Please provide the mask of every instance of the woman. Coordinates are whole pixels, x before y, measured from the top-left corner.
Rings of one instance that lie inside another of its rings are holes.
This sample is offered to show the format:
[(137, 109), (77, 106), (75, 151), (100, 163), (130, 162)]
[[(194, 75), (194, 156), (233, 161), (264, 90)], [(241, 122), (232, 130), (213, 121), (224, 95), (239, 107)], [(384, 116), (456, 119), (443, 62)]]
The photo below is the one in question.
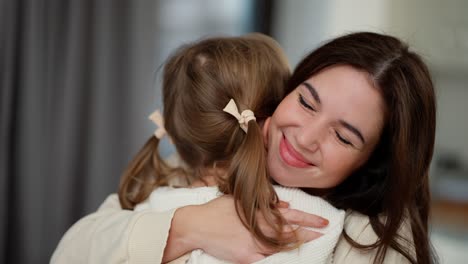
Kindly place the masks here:
[[(431, 263), (433, 258), (428, 237), (429, 196), (428, 171), (432, 156), (435, 133), (435, 96), (430, 76), (425, 64), (399, 40), (389, 36), (372, 33), (353, 33), (330, 41), (307, 56), (297, 67), (288, 85), (290, 92), (265, 125), (270, 177), (279, 184), (297, 187), (299, 183), (310, 182), (307, 192), (324, 197), (335, 206), (347, 210), (344, 231), (330, 262), (338, 263), (389, 262)], [(89, 233), (95, 241), (106, 238), (115, 239), (116, 245), (97, 252), (102, 257), (104, 252), (118, 253), (119, 248), (133, 257), (144, 251), (148, 259), (169, 261), (198, 247), (216, 257), (237, 262), (249, 262), (258, 260), (273, 251), (258, 243), (248, 234), (236, 215), (233, 200), (228, 197), (222, 197), (203, 205), (185, 207), (164, 213), (134, 215), (130, 212), (118, 211), (115, 197), (105, 203), (105, 208), (78, 224), (85, 233), (81, 239)], [(292, 224), (311, 225), (317, 220), (283, 208), (284, 217)], [(69, 243), (69, 248), (63, 244), (58, 250), (70, 251), (78, 247), (78, 243)], [(160, 240), (143, 235), (149, 232), (160, 232)], [(98, 229), (104, 223), (109, 223), (114, 228)], [(113, 234), (120, 231), (126, 240)], [(153, 221), (160, 223), (157, 230)]]
[[(428, 69), (419, 57), (397, 39), (375, 34), (357, 34), (343, 37), (315, 51), (300, 64), (292, 78), (290, 87), (298, 86), (308, 76), (316, 76), (322, 70), (333, 65), (346, 64), (369, 75), (368, 81), (378, 90), (384, 102), (384, 122), (380, 137), (372, 154), (360, 167), (351, 174), (340, 174), (348, 177), (334, 189), (326, 194), (327, 200), (338, 207), (353, 210), (369, 217), (373, 229), (381, 240), (373, 245), (377, 250), (377, 260), (383, 260), (385, 251), (392, 247), (413, 262), (428, 263), (432, 260), (428, 232), (429, 200), (428, 171), (433, 152), (436, 120), (435, 122), (436, 107), (434, 90)], [(412, 258), (412, 248), (405, 248), (406, 241), (397, 234), (404, 221), (409, 223), (411, 234), (407, 239), (413, 239), (416, 255)], [(337, 153), (333, 153), (333, 158), (339, 158)], [(359, 165), (362, 161), (356, 161), (354, 165)], [(335, 177), (341, 173), (334, 172)], [(350, 142), (357, 146), (361, 143), (356, 143)]]

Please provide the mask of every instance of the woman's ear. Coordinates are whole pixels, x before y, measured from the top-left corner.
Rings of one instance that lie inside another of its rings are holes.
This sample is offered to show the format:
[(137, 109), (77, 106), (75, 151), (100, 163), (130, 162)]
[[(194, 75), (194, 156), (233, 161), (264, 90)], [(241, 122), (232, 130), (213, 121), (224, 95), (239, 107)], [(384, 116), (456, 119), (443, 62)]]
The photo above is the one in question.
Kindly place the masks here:
[(268, 147), (268, 136), (269, 126), (271, 119), (271, 117), (268, 117), (264, 122), (262, 129), (263, 139), (265, 148), (267, 149)]

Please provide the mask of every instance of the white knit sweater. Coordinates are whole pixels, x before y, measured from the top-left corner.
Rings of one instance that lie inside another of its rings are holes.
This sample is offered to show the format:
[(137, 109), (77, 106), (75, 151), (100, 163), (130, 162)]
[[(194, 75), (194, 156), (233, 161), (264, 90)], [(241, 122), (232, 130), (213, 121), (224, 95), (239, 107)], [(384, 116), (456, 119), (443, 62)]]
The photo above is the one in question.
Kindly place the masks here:
[[(297, 249), (286, 252), (281, 252), (270, 256), (256, 263), (286, 263), (290, 264), (311, 263), (326, 263), (332, 256), (334, 248), (340, 236), (344, 224), (345, 212), (337, 209), (321, 198), (309, 195), (298, 189), (275, 186), (275, 189), (280, 199), (289, 203), (291, 209), (298, 209), (313, 214), (321, 216), (329, 220), (329, 224), (326, 228), (319, 229), (309, 228), (325, 234), (319, 238), (304, 244)], [(144, 202), (136, 206), (135, 211), (152, 210), (161, 212), (188, 205), (203, 204), (223, 194), (215, 187), (182, 188), (164, 187), (160, 187), (153, 191), (149, 198)], [(196, 250), (170, 263), (216, 264), (227, 263), (227, 262), (217, 259), (205, 253), (201, 250)]]

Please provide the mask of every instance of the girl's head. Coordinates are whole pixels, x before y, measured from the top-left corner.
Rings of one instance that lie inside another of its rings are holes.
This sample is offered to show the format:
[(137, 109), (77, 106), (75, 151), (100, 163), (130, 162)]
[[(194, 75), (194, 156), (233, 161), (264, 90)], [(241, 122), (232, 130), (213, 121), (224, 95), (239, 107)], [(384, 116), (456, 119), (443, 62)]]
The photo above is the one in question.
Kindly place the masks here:
[[(287, 241), (283, 242), (265, 236), (256, 224), (256, 211), (260, 210), (272, 226), (276, 226), (279, 234), (282, 219), (275, 207), (277, 197), (272, 187), (267, 174), (266, 157), (260, 125), (268, 117), (272, 115), (276, 107), (284, 96), (287, 82), (290, 76), (290, 69), (281, 48), (273, 39), (261, 34), (252, 34), (240, 37), (211, 38), (180, 47), (166, 62), (163, 74), (163, 96), (165, 128), (181, 158), (188, 167), (184, 170), (167, 166), (158, 154), (158, 140), (155, 136), (151, 138), (132, 162), (122, 179), (119, 192), (119, 198), (123, 208), (133, 208), (136, 204), (145, 200), (155, 187), (169, 184), (170, 179), (175, 175), (185, 177), (187, 184), (210, 177), (215, 178), (222, 192), (233, 195), (239, 202), (235, 204), (245, 226), (261, 241), (280, 248), (287, 245)], [(246, 132), (241, 128), (238, 120), (223, 110), (231, 99), (236, 103), (239, 111), (252, 110), (257, 120), (248, 122)]]
[[(394, 245), (397, 230), (405, 213), (409, 214), (415, 241), (423, 241), (417, 250), (418, 260), (425, 264), (428, 259), (427, 224), (429, 198), (428, 189), (428, 171), (433, 152), (435, 133), (435, 120), (436, 106), (433, 86), (428, 69), (419, 56), (408, 49), (406, 45), (394, 37), (373, 33), (354, 33), (337, 38), (318, 48), (300, 62), (288, 84), (288, 95), (278, 107), (268, 124), (268, 156), (271, 175), (277, 182), (287, 185), (309, 187), (308, 191), (322, 194), (337, 207), (356, 210), (371, 217), (371, 222), (381, 240), (379, 253), (384, 252), (387, 245)], [(381, 213), (387, 217), (386, 224), (380, 224), (377, 217)]]
[(212, 168), (215, 163), (217, 167), (229, 164), (238, 149), (259, 127), (256, 122), (249, 122), (250, 133), (246, 133), (241, 129), (237, 120), (232, 116), (222, 111), (230, 99), (234, 100), (240, 112), (248, 108), (255, 114), (257, 122), (261, 122), (271, 115), (284, 96), (285, 87), (290, 74), (289, 67), (281, 49), (273, 39), (261, 34), (253, 34), (242, 37), (232, 38), (212, 38), (184, 46), (177, 50), (169, 59), (164, 67), (163, 84), (163, 96), (165, 127), (182, 159), (197, 173), (207, 168)]

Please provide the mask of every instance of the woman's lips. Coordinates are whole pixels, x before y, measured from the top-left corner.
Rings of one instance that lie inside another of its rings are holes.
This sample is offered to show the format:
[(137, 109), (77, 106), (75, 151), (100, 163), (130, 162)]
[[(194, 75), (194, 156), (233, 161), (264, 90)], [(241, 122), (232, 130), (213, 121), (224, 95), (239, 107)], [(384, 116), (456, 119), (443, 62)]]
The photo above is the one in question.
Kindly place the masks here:
[(294, 149), (283, 135), (283, 136), (280, 142), (280, 147), (279, 149), (280, 155), (284, 162), (293, 167), (304, 168), (312, 165), (314, 165), (307, 162), (304, 157), (300, 154)]

